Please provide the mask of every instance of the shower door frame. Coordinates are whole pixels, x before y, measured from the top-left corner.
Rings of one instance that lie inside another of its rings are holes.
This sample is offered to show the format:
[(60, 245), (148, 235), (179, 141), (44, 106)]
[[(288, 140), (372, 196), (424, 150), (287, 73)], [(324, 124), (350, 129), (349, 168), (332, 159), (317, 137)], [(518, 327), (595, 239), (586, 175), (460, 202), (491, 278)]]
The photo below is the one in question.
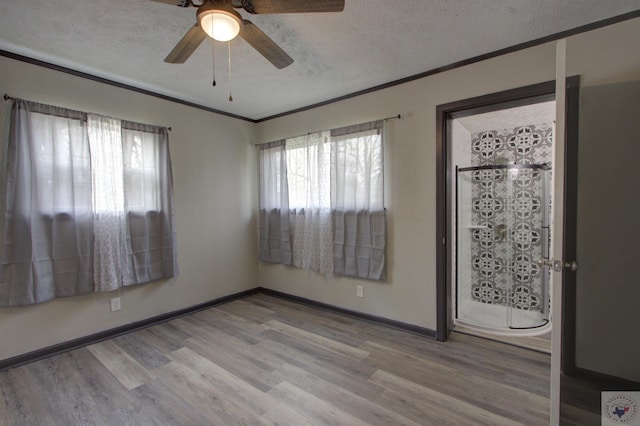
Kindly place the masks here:
[[(460, 278), (459, 269), (460, 245), (463, 244), (460, 239), (461, 231), (459, 211), (460, 195), (460, 172), (487, 170), (536, 170), (542, 173), (542, 179), (541, 186), (543, 211), (540, 224), (541, 236), (540, 257), (549, 258), (550, 248), (550, 211), (548, 210), (550, 193), (550, 183), (548, 174), (551, 170), (550, 163), (534, 163), (530, 164), (502, 164), (469, 166), (463, 167), (455, 166), (455, 190), (451, 190), (456, 199), (452, 205), (455, 212), (455, 227), (457, 235), (455, 236), (456, 248), (454, 257), (456, 276), (455, 282), (451, 282), (451, 288), (455, 288), (455, 298), (452, 309), (454, 320), (463, 321), (463, 325), (475, 326), (465, 320), (460, 319), (459, 303), (460, 291)], [(508, 290), (505, 305), (505, 314), (506, 328), (499, 331), (518, 330), (535, 330), (543, 328), (549, 323), (550, 311), (547, 301), (550, 296), (550, 289), (549, 284), (550, 276), (545, 269), (541, 267), (540, 285), (541, 289), (541, 301), (540, 312), (542, 316), (541, 323), (537, 325), (516, 327), (511, 325), (509, 312), (512, 308)], [(487, 327), (494, 328), (488, 325), (480, 325), (481, 328)]]
[[(451, 274), (454, 259), (452, 259), (452, 216), (451, 207), (454, 169), (449, 164), (450, 146), (451, 142), (448, 126), (452, 119), (514, 107), (555, 100), (555, 80), (549, 81), (440, 105), (436, 109), (436, 170), (437, 176), (436, 203), (437, 207), (436, 220), (436, 263), (437, 267), (436, 274), (437, 322), (436, 339), (442, 341), (446, 341), (453, 327), (452, 279)], [(578, 85), (579, 77), (567, 77), (567, 92)], [(575, 245), (575, 230), (573, 238), (565, 236), (565, 244)], [(570, 361), (572, 354), (564, 354)], [(567, 346), (571, 346), (570, 342), (563, 341)], [(556, 318), (557, 324), (561, 323), (560, 319)], [(564, 319), (572, 320), (563, 314)]]

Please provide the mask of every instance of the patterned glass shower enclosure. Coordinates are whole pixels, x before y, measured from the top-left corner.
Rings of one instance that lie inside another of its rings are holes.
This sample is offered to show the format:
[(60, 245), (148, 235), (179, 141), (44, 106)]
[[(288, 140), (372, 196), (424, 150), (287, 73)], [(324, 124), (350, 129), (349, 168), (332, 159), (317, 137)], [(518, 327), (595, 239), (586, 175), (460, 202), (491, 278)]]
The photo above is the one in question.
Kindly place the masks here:
[(495, 164), (457, 168), (457, 258), (456, 319), (466, 324), (501, 330), (533, 329), (547, 325), (549, 318), (549, 273), (538, 265), (538, 259), (548, 257), (549, 244), (550, 190), (550, 168), (548, 164), (518, 164), (501, 161), (506, 164)]

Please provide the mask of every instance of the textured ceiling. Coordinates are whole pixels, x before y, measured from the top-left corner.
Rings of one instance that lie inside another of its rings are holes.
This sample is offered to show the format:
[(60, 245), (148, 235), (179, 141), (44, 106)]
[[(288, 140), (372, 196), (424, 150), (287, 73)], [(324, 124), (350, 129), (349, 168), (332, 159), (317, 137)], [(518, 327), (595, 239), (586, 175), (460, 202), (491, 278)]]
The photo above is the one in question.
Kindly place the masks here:
[[(195, 23), (195, 9), (178, 7), (146, 0), (0, 0), (0, 49), (87, 73), (229, 113), (256, 120), (336, 98), (518, 44), (640, 9), (640, 0), (348, 0), (342, 13), (256, 15), (248, 17), (285, 50), (296, 62), (281, 71), (275, 68), (239, 37), (231, 42), (231, 80), (228, 71), (227, 43), (216, 43), (215, 54), (217, 87), (212, 87), (212, 46), (207, 39), (185, 64), (167, 64), (162, 61), (188, 29)], [(230, 88), (234, 101), (228, 102)]]

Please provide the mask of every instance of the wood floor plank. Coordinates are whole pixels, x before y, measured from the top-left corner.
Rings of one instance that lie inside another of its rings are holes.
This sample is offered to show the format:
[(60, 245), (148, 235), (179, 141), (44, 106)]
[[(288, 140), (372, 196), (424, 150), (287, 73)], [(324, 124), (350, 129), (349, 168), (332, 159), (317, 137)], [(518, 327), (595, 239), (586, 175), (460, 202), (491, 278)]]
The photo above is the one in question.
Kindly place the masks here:
[(262, 341), (256, 347), (266, 346), (279, 348), (280, 353), (295, 358), (307, 361), (313, 364), (317, 364), (326, 369), (332, 368), (339, 372), (361, 378), (368, 378), (376, 369), (376, 367), (364, 362), (348, 357), (336, 352), (307, 341), (303, 339), (299, 339), (279, 332), (274, 330), (271, 330), (264, 333)]
[(230, 373), (243, 380), (247, 383), (265, 393), (281, 381), (272, 375), (273, 368), (255, 357), (253, 353), (229, 351), (223, 346), (196, 338), (194, 337), (185, 342), (185, 347), (210, 360)]
[(39, 392), (45, 395), (57, 394), (64, 396), (51, 402), (55, 405), (55, 411), (62, 414), (57, 420), (62, 424), (91, 424), (92, 419), (110, 417), (114, 423), (125, 423), (131, 410), (134, 406), (125, 388), (119, 385), (117, 378), (106, 369), (92, 354), (89, 350), (85, 349), (61, 355), (56, 359), (47, 359), (42, 362), (31, 364), (33, 373), (39, 380)]
[[(518, 374), (520, 377), (523, 373), (536, 377), (547, 374), (549, 362), (549, 355), (544, 353), (529, 350), (524, 353), (518, 348), (510, 345), (488, 340), (457, 333), (453, 333), (450, 340), (451, 345), (447, 345), (444, 349), (450, 348), (451, 352), (447, 351), (440, 354), (444, 356), (449, 354), (471, 363), (476, 361), (481, 362), (490, 358), (491, 364), (497, 366), (497, 371), (501, 371)], [(461, 358), (461, 353), (465, 354)], [(522, 367), (526, 365), (526, 369)]]
[(131, 399), (125, 395), (126, 390), (85, 348), (24, 366), (9, 372), (19, 374), (12, 378), (13, 385), (19, 384), (19, 389), (26, 385), (26, 389), (12, 392), (9, 398), (22, 404), (27, 403), (29, 412), (14, 424), (35, 424), (60, 425), (93, 424), (95, 418), (109, 418), (114, 423), (127, 424), (128, 413), (132, 411)]
[(272, 398), (273, 402), (270, 410), (260, 418), (267, 424), (274, 426), (288, 426), (292, 425), (301, 426), (317, 426), (318, 423), (311, 417), (297, 411), (287, 403), (283, 403)]
[(238, 300), (233, 303), (229, 303), (217, 306), (216, 309), (232, 314), (257, 323), (264, 323), (272, 319), (275, 314), (273, 310), (253, 304), (244, 300)]
[(359, 361), (365, 359), (369, 354), (369, 352), (324, 337), (274, 320), (271, 320), (265, 324), (266, 326), (281, 333), (317, 346), (346, 357)]
[(5, 394), (11, 390), (9, 383), (6, 383), (5, 376), (0, 375), (0, 419), (10, 419), (10, 412), (8, 408), (8, 404), (9, 400), (8, 395)]
[(170, 388), (188, 402), (188, 406), (176, 407), (174, 409), (192, 409), (196, 410), (209, 420), (209, 424), (220, 425), (234, 424), (245, 425), (261, 424), (262, 422), (258, 417), (228, 397), (217, 385), (217, 381), (211, 381), (204, 377), (200, 373), (177, 361), (165, 365), (157, 369), (157, 380)]
[(268, 392), (270, 396), (284, 403), (305, 416), (311, 418), (314, 424), (336, 425), (365, 426), (367, 423), (345, 412), (333, 405), (317, 397), (294, 385), (287, 382), (283, 382)]
[[(481, 351), (480, 356), (474, 352), (475, 346), (471, 348), (468, 344), (458, 345), (455, 341), (448, 345), (439, 344), (440, 350), (444, 346), (450, 347), (449, 351), (438, 350), (418, 352), (408, 351), (385, 345), (379, 343), (365, 342), (362, 347), (370, 350), (370, 344), (385, 351), (392, 350), (416, 362), (434, 362), (446, 364), (448, 368), (453, 369), (462, 374), (467, 374), (503, 383), (528, 392), (532, 392), (544, 397), (548, 397), (549, 389), (549, 378), (548, 355), (544, 355), (547, 359), (547, 368), (541, 368), (528, 362), (524, 362), (518, 357), (499, 353), (499, 350), (488, 352)], [(482, 343), (476, 346), (482, 347)]]
[(174, 325), (174, 320), (166, 322), (161, 323), (145, 329), (149, 333), (156, 338), (156, 346), (159, 346), (163, 348), (162, 352), (167, 353), (178, 349), (182, 346), (180, 342), (194, 336), (186, 330), (181, 330)]
[(201, 320), (213, 327), (218, 329), (228, 335), (245, 341), (250, 344), (257, 344), (260, 340), (260, 334), (264, 331), (264, 327), (254, 322), (243, 319), (234, 318), (229, 314), (223, 311), (214, 308), (199, 312), (193, 315), (194, 318)]
[(34, 398), (33, 389), (39, 389), (39, 381), (28, 366), (3, 372), (0, 384), (2, 387), (2, 396), (10, 416), (5, 419), (7, 425), (38, 425), (51, 424), (55, 425), (57, 416), (55, 407), (51, 405), (51, 401), (43, 398)]
[(185, 346), (186, 342), (195, 337), (196, 338), (211, 342), (213, 344), (219, 341), (222, 342), (229, 340), (241, 341), (248, 346), (252, 346), (253, 344), (232, 336), (228, 333), (223, 332), (220, 328), (220, 324), (214, 327), (210, 324), (195, 316), (190, 316), (177, 319), (173, 321), (175, 326), (180, 329), (190, 330), (192, 337), (181, 341), (181, 346), (175, 349), (175, 351)]
[(130, 390), (145, 383), (154, 377), (152, 373), (140, 364), (132, 357), (116, 344), (114, 340), (108, 340), (88, 346), (87, 348), (125, 387)]
[[(218, 306), (214, 308), (203, 312), (202, 315), (209, 318), (210, 322), (217, 325), (232, 327), (240, 330), (252, 338), (258, 340), (261, 333), (266, 329), (262, 322), (257, 322), (247, 317), (252, 315), (239, 315), (233, 312), (235, 309), (224, 310), (222, 306)], [(254, 340), (251, 339), (246, 339), (250, 342)]]
[(401, 407), (400, 412), (405, 413), (408, 409), (407, 405), (414, 407), (418, 411), (417, 420), (422, 422), (426, 420), (433, 421), (438, 418), (442, 418), (456, 425), (475, 425), (508, 426), (518, 424), (522, 424), (510, 418), (505, 417), (435, 390), (429, 387), (418, 385), (409, 380), (404, 379), (382, 371), (378, 371), (371, 377), (370, 382), (386, 387), (384, 395), (397, 402), (402, 402), (401, 406), (397, 404), (393, 407)]
[(215, 360), (217, 364), (265, 392), (279, 382), (268, 374), (282, 364), (282, 360), (264, 353), (245, 340), (233, 337), (217, 328), (209, 326), (206, 322), (196, 318), (184, 318), (180, 326), (189, 328), (198, 337), (193, 337), (184, 341), (184, 346), (211, 360)]
[(281, 313), (274, 315), (273, 319), (280, 322), (324, 337), (350, 346), (357, 347), (363, 343), (363, 339), (351, 331), (349, 332), (348, 326), (344, 326), (337, 327), (330, 321), (314, 321), (300, 317), (296, 317)]
[(213, 362), (201, 356), (195, 352), (187, 348), (183, 348), (169, 355), (174, 361), (188, 368), (196, 373), (199, 377), (199, 379), (215, 385), (217, 391), (225, 395), (227, 400), (234, 401), (237, 405), (242, 407), (245, 411), (249, 410), (257, 416), (263, 415), (267, 410), (269, 402), (262, 391), (224, 369)]
[[(325, 310), (317, 309), (311, 309), (307, 306), (299, 303), (293, 303), (280, 298), (259, 294), (246, 301), (275, 311), (275, 319), (287, 321), (296, 321), (298, 325), (312, 326), (319, 325), (333, 328), (336, 330), (351, 330), (363, 321), (356, 318)], [(354, 333), (347, 333), (354, 337)], [(323, 314), (318, 315), (319, 311)]]
[(156, 368), (171, 361), (164, 355), (168, 352), (164, 352), (154, 344), (159, 340), (145, 330), (141, 330), (133, 333), (127, 334), (114, 338), (113, 342), (142, 366), (149, 370)]
[(149, 424), (164, 425), (210, 425), (213, 419), (208, 416), (207, 411), (200, 408), (195, 404), (188, 400), (189, 395), (176, 392), (176, 386), (170, 383), (166, 383), (159, 378), (153, 381), (140, 386), (131, 391), (132, 396), (138, 401), (139, 409), (132, 417), (133, 422), (140, 422), (145, 421)]
[[(372, 342), (366, 342), (371, 348), (371, 356), (366, 360), (382, 370), (420, 385), (431, 388), (465, 402), (476, 406), (481, 409), (495, 412), (501, 415), (526, 424), (535, 424), (536, 419), (543, 418), (549, 411), (549, 400), (533, 393), (506, 385), (497, 380), (490, 380), (483, 377), (463, 372), (447, 365), (446, 361), (442, 362), (431, 360), (421, 359)], [(514, 412), (511, 407), (514, 405), (522, 407)]]
[(288, 382), (331, 404), (371, 425), (417, 425), (419, 424), (397, 413), (380, 406), (371, 400), (362, 397), (340, 386), (334, 384), (312, 374), (305, 370), (289, 364), (286, 364), (276, 373), (282, 376), (282, 381)]
[(314, 346), (307, 346), (288, 336), (276, 332), (266, 335), (267, 339), (257, 345), (257, 349), (269, 352), (274, 356), (284, 360), (288, 364), (295, 365), (321, 377), (326, 380), (343, 387), (360, 396), (371, 399), (380, 393), (382, 389), (367, 383), (367, 379), (376, 371), (375, 367), (340, 356), (328, 351), (317, 350)]

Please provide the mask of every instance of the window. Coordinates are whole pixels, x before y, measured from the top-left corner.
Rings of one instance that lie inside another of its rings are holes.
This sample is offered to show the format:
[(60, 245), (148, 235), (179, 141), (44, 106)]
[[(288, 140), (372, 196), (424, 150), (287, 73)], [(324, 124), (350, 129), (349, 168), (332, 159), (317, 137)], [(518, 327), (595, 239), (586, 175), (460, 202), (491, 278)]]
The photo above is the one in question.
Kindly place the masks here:
[(44, 214), (51, 214), (68, 212), (74, 209), (74, 193), (90, 195), (91, 183), (90, 156), (86, 123), (79, 115), (72, 115), (65, 117), (41, 113), (36, 109), (30, 113), (30, 128), (37, 132), (39, 136), (34, 142), (32, 155), (36, 177), (39, 183), (37, 189), (38, 211)]
[(331, 148), (329, 132), (320, 132), (286, 140), (287, 179), (289, 192), (289, 207), (293, 209), (304, 209), (313, 206), (319, 208), (330, 209), (330, 178)]
[(2, 259), (0, 265), (0, 306), (16, 306), (43, 302), (54, 298), (115, 289), (122, 286), (147, 282), (177, 275), (171, 170), (166, 129), (15, 99), (12, 106), (10, 128), (2, 192), (5, 209)]
[(125, 188), (127, 192), (128, 203), (127, 207), (131, 211), (139, 212), (160, 210), (160, 197), (156, 189), (161, 178), (160, 174), (161, 170), (157, 167), (156, 148), (156, 134), (128, 129), (122, 129), (123, 144)]
[(378, 121), (334, 130), (306, 135), (260, 146), (261, 224), (260, 258), (264, 261), (291, 264), (301, 268), (378, 280), (384, 279), (386, 234), (383, 186), (383, 157), (382, 122)]

